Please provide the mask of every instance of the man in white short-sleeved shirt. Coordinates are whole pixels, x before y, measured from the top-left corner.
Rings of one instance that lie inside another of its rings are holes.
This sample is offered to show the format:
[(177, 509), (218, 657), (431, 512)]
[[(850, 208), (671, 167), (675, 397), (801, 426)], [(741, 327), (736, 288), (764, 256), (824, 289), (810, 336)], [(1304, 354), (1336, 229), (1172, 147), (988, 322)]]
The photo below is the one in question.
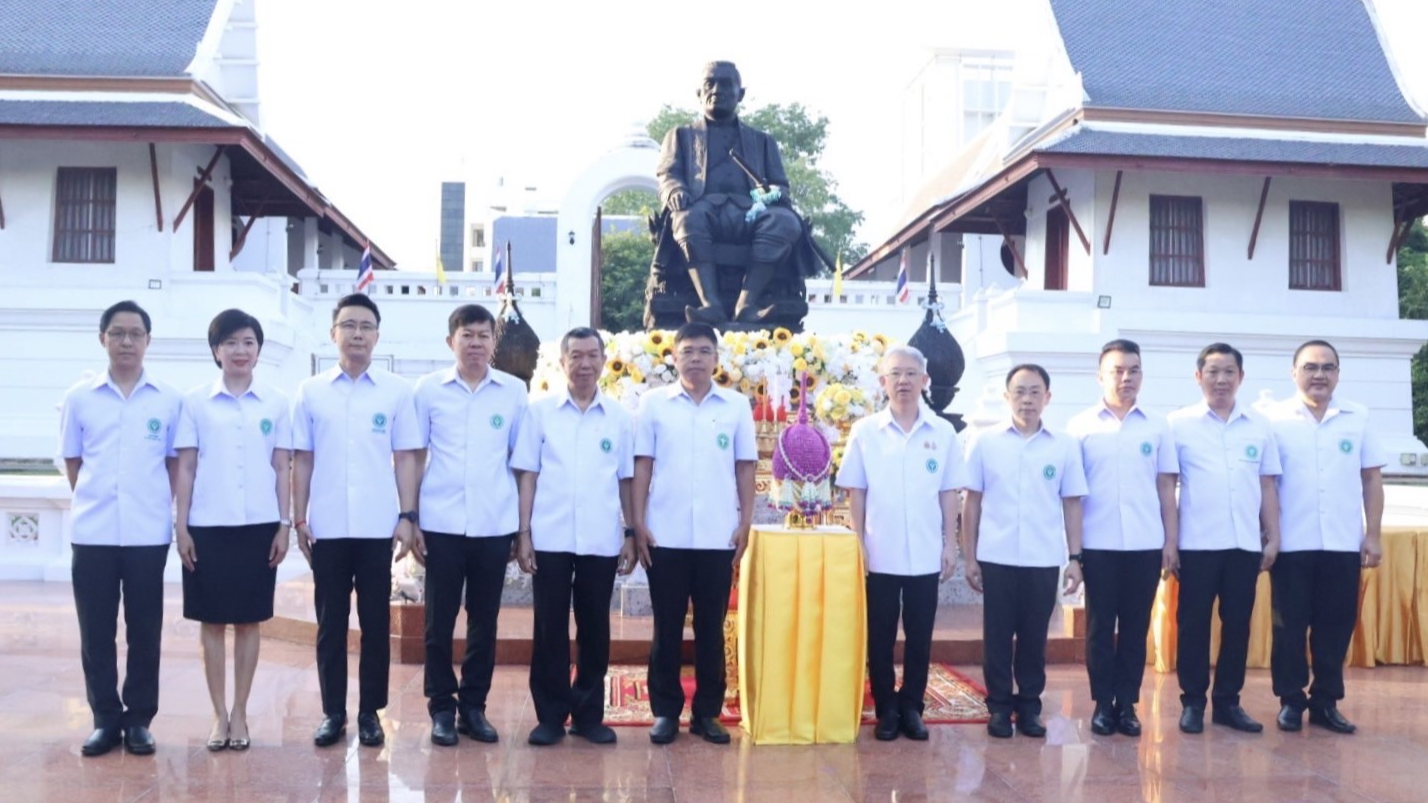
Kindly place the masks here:
[[(630, 574), (637, 559), (632, 526), (632, 481), (634, 469), (633, 419), (626, 409), (600, 391), (598, 381), (606, 361), (603, 340), (594, 328), (578, 327), (562, 336), (560, 362), (567, 379), (566, 387), (531, 402), (511, 462), (518, 475), (521, 526), (517, 539), (517, 559), (524, 571), (533, 575), (534, 627), (529, 683), (538, 724), (527, 739), (532, 745), (552, 745), (564, 737), (567, 717), (571, 722), (570, 732), (600, 745), (616, 742), (615, 731), (603, 724), (605, 678), (608, 669), (611, 601), (616, 573)], [(572, 681), (569, 624), (572, 608), (577, 628), (578, 664)]]
[(1094, 733), (1139, 736), (1142, 728), (1136, 712), (1146, 659), (1147, 635), (1161, 571), (1174, 568), (1177, 532), (1175, 484), (1179, 464), (1166, 420), (1136, 405), (1143, 376), (1139, 345), (1120, 339), (1107, 343), (1101, 351), (1097, 376), (1103, 391), (1102, 399), (1070, 420), (1066, 432), (1079, 442), (1089, 490), (1083, 502), (1083, 559), (1087, 620), (1087, 668), (1095, 710), (1090, 724)]
[[(431, 741), (442, 746), (456, 745), (460, 732), (487, 744), (498, 740), (498, 732), (484, 715), (494, 670), (498, 619), (506, 568), (511, 559), (518, 522), (517, 486), (509, 462), (528, 403), (525, 382), (489, 365), (497, 345), (494, 316), (483, 305), (469, 304), (457, 307), (449, 316), (446, 342), (456, 360), (451, 367), (423, 376), (416, 385), (415, 405), (426, 467), (420, 490), (420, 533), (425, 550), (425, 646), (424, 689), (432, 722)], [(459, 684), (453, 668), (453, 630), (463, 603), (466, 609), (466, 647)]]
[[(849, 490), (853, 526), (865, 549), (869, 676), (878, 721), (874, 737), (887, 742), (902, 733), (917, 741), (929, 738), (922, 719), (940, 582), (951, 576), (956, 561), (958, 490), (965, 485), (965, 465), (954, 427), (921, 403), (921, 394), (930, 382), (923, 353), (911, 346), (893, 346), (879, 361), (879, 381), (889, 400), (883, 411), (856, 422), (850, 432), (836, 484)], [(900, 618), (905, 638), (902, 686), (895, 687), (894, 651)]]
[(347, 692), (347, 635), (352, 593), (355, 585), (361, 640), (359, 674), (358, 736), (364, 746), (379, 746), (386, 738), (376, 711), (387, 707), (390, 654), (390, 588), (394, 546), (400, 561), (414, 544), (420, 441), (411, 385), (401, 377), (370, 365), (379, 336), (380, 315), (376, 304), (364, 294), (351, 294), (337, 301), (331, 334), (339, 352), (339, 365), (302, 382), (292, 403), (294, 511), (299, 547), (312, 567), (318, 628), (316, 651), (324, 717), (313, 737), (317, 746), (332, 746), (345, 735)]
[[(1311, 723), (1347, 735), (1357, 727), (1339, 712), (1336, 703), (1344, 697), (1343, 667), (1357, 621), (1361, 567), (1375, 568), (1382, 558), (1381, 527), (1384, 505), (1382, 470), (1389, 458), (1373, 429), (1366, 406), (1335, 397), (1341, 365), (1337, 350), (1326, 341), (1314, 340), (1299, 346), (1293, 357), (1291, 374), (1298, 392), (1293, 398), (1261, 407), (1273, 430), (1283, 472), (1277, 482), (1280, 510), (1280, 550), (1271, 571), (1274, 627), (1271, 666), (1274, 692), (1282, 704), (1276, 723), (1281, 730), (1300, 731), (1306, 707)], [(1306, 653), (1312, 651), (1313, 685)]]
[(1258, 573), (1271, 567), (1278, 550), (1278, 508), (1274, 479), (1281, 471), (1270, 425), (1258, 414), (1235, 401), (1244, 376), (1242, 353), (1225, 343), (1213, 343), (1198, 354), (1195, 376), (1204, 398), (1200, 403), (1172, 412), (1167, 419), (1176, 448), (1179, 470), (1179, 574), (1177, 668), (1183, 711), (1179, 726), (1183, 733), (1202, 733), (1209, 681), (1211, 614), (1218, 599), (1221, 635), (1212, 694), (1214, 723), (1255, 734), (1263, 729), (1240, 705)]
[[(174, 439), (183, 399), (176, 390), (151, 378), (142, 366), (150, 339), (151, 317), (133, 301), (122, 301), (105, 310), (100, 319), (99, 340), (109, 355), (107, 371), (73, 386), (65, 393), (61, 414), (60, 445), (72, 491), (72, 583), (80, 629), (82, 666), (95, 729), (80, 749), (84, 756), (103, 755), (123, 741), (129, 753), (148, 755), (156, 749), (148, 728), (158, 708), (160, 648), (163, 619), (163, 574), (172, 537), (172, 491), (175, 462)], [(126, 621), (127, 673), (120, 696), (115, 641), (121, 593)]]
[(963, 550), (966, 580), (974, 590), (984, 594), (984, 673), (990, 717), (987, 732), (998, 739), (1013, 736), (1012, 714), (1016, 717), (1015, 731), (1029, 737), (1045, 737), (1041, 697), (1045, 687), (1045, 647), (1062, 567), (1066, 565), (1064, 594), (1074, 593), (1081, 583), (1081, 499), (1087, 491), (1078, 442), (1069, 436), (1046, 429), (1040, 416), (1051, 399), (1049, 374), (1040, 365), (1017, 365), (1007, 374), (1005, 397), (1012, 413), (1009, 420), (974, 434), (967, 446), (967, 496), (963, 513)]
[(714, 743), (729, 743), (729, 733), (718, 721), (726, 686), (722, 630), (733, 573), (745, 549), (752, 521), (753, 483), (757, 450), (751, 406), (742, 394), (716, 386), (711, 379), (718, 364), (718, 336), (708, 324), (688, 323), (675, 332), (674, 344), (678, 383), (649, 391), (641, 398), (636, 427), (633, 508), (638, 551), (649, 576), (654, 628), (647, 682), (655, 721), (649, 736), (656, 745), (674, 741), (685, 698), (680, 680), (681, 648), (685, 614), (692, 602), (695, 651), (696, 691), (693, 699), (690, 731)]

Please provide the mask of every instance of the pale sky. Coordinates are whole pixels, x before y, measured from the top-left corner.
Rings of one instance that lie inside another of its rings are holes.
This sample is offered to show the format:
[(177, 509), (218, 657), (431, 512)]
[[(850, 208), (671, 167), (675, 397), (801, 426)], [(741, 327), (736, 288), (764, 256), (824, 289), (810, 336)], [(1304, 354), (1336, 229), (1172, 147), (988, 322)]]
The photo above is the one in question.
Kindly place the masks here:
[[(901, 129), (903, 92), (936, 46), (1014, 48), (1017, 20), (1033, 0), (882, 0), (869, 4), (773, 0), (690, 3), (656, 0), (560, 3), (520, 0), (473, 3), (444, 0), (257, 0), (262, 127), (302, 164), (311, 181), (406, 269), (431, 270), (435, 263), (441, 181), (468, 182), (468, 218), (481, 219), (478, 208), (499, 175), (510, 184), (539, 186), (542, 196), (557, 199), (590, 162), (668, 103), (691, 107), (702, 64), (715, 58), (736, 61), (748, 89), (745, 106), (798, 102), (830, 119), (824, 166), (839, 182), (843, 200), (867, 216), (859, 237), (875, 245), (901, 214)], [(1420, 108), (1428, 108), (1428, 50), (1420, 42), (1428, 26), (1428, 6), (1420, 0), (1377, 0), (1376, 5), (1396, 61)]]

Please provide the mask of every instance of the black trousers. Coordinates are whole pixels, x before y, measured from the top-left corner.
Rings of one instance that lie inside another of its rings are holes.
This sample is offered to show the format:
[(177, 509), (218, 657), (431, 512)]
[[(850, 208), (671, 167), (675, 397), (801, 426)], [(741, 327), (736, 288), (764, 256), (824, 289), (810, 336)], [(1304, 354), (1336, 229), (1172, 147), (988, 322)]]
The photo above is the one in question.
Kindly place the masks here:
[(1045, 650), (1051, 616), (1055, 609), (1060, 571), (1055, 567), (1022, 567), (981, 562), (984, 594), (984, 677), (988, 691), (987, 704), (992, 713), (1015, 713), (1019, 716), (1039, 715), (1042, 709), (1041, 695), (1045, 687)]
[[(938, 598), (938, 574), (909, 576), (877, 573), (868, 573), (866, 580), (869, 679), (878, 718), (903, 710), (923, 711), (930, 661), (930, 652)], [(903, 679), (901, 689), (895, 689), (894, 653), (900, 617), (904, 635)]]
[(1146, 662), (1146, 642), (1162, 564), (1162, 550), (1115, 551), (1086, 549), (1082, 565), (1085, 586), (1087, 621), (1087, 665), (1092, 697), (1096, 702), (1123, 706), (1137, 704)]
[[(163, 621), (163, 574), (170, 548), (166, 545), (133, 547), (72, 545), (72, 584), (80, 632), (82, 669), (95, 728), (148, 727), (158, 710), (160, 650)], [(125, 679), (121, 696), (118, 686), (116, 627), (122, 595), (127, 646)]]
[[(1273, 618), (1273, 640), (1271, 656), (1273, 690), (1284, 705), (1292, 705), (1301, 710), (1310, 705), (1332, 705), (1344, 697), (1343, 667), (1357, 621), (1360, 574), (1360, 556), (1358, 552), (1299, 551), (1280, 553), (1271, 569)], [(1305, 649), (1312, 655), (1313, 681), (1306, 698), (1305, 688), (1309, 683), (1309, 667)]]
[(1216, 663), (1212, 697), (1215, 708), (1238, 706), (1244, 682), (1251, 620), (1262, 553), (1236, 549), (1221, 550), (1181, 550), (1180, 555), (1180, 582), (1177, 617), (1178, 631), (1178, 675), (1183, 705), (1205, 706), (1210, 686), (1209, 660), (1213, 606), (1218, 598), (1221, 627), (1220, 647)]
[[(533, 650), (529, 682), (538, 722), (563, 726), (568, 716), (578, 727), (600, 724), (604, 717), (604, 682), (609, 662), (610, 608), (618, 557), (536, 551), (537, 569), (533, 577), (534, 607)], [(572, 600), (577, 631), (577, 656), (576, 676), (572, 684), (569, 623)]]
[(653, 716), (679, 718), (684, 706), (684, 691), (680, 680), (681, 652), (685, 615), (692, 601), (695, 656), (696, 691), (692, 701), (692, 714), (698, 718), (718, 717), (722, 708), (726, 687), (723, 629), (732, 579), (733, 550), (709, 550), (656, 547), (652, 550), (652, 564), (648, 571), (654, 626), (648, 676), (648, 688)]
[[(427, 553), (425, 584), (425, 649), (424, 688), (430, 714), (449, 710), (484, 711), (494, 672), (498, 617), (505, 576), (515, 534), (487, 537), (472, 537), (424, 531)], [(453, 666), (453, 634), (457, 615), (463, 604), (467, 613), (466, 646), (459, 687)]]
[(345, 716), (347, 709), (347, 641), (352, 594), (355, 587), (360, 632), (359, 689), (359, 712), (375, 712), (387, 706), (390, 657), (390, 607), (393, 542), (387, 538), (339, 538), (317, 540), (312, 547), (315, 604), (318, 624), (316, 651), (323, 710), (328, 716)]

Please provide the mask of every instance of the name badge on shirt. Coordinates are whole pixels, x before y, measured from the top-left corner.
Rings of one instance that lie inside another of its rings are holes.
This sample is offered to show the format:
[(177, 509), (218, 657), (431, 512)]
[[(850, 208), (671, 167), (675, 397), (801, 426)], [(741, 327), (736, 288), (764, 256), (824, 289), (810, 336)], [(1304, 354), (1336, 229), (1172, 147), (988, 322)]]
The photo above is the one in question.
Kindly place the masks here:
[(387, 416), (383, 413), (378, 412), (372, 417), (373, 434), (386, 434), (386, 429), (388, 421)]
[(145, 439), (155, 441), (160, 440), (160, 432), (162, 428), (162, 422), (157, 418), (150, 418), (147, 422), (147, 435)]
[(267, 418), (263, 418), (260, 423), (260, 430), (263, 435), (267, 436), (271, 434), (273, 430), (273, 422)]
[(1042, 474), (1045, 479), (1049, 481), (1055, 479), (1056, 475), (1056, 469), (1052, 464), (1048, 464), (1042, 469)]
[(1339, 450), (1344, 454), (1350, 454), (1353, 452), (1354, 446), (1353, 442), (1347, 438), (1340, 441)]

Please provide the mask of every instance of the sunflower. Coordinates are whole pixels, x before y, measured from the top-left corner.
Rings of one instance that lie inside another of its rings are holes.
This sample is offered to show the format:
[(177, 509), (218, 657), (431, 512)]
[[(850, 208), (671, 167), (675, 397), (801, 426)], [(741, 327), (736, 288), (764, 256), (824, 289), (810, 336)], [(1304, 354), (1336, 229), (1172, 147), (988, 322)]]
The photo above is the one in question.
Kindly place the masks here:
[(797, 372), (802, 372), (807, 370), (808, 366), (806, 361), (801, 356), (793, 361), (792, 366), (793, 370)]
[(668, 345), (663, 345), (658, 352), (659, 356), (662, 360), (673, 357), (674, 353), (672, 346)]
[(749, 379), (745, 378), (739, 381), (739, 391), (747, 395), (753, 391), (753, 386)]
[(880, 333), (872, 336), (872, 342), (880, 353), (888, 347), (889, 341), (885, 335)]
[(754, 341), (753, 346), (754, 350), (765, 350), (769, 348), (770, 342), (767, 338), (761, 337)]
[(644, 382), (644, 377), (641, 371), (633, 364), (628, 365), (628, 374), (632, 381), (637, 384)]
[(803, 344), (796, 342), (791, 342), (788, 347), (789, 352), (795, 357), (802, 357), (805, 352), (805, 348)]
[(712, 379), (721, 387), (728, 388), (732, 382), (730, 375), (725, 369), (721, 368), (714, 373)]
[(791, 331), (783, 327), (777, 327), (772, 334), (772, 338), (775, 344), (779, 346), (785, 345), (792, 339), (792, 335)]
[(666, 342), (666, 337), (664, 332), (659, 330), (655, 330), (648, 333), (647, 342), (651, 345), (657, 347), (663, 346)]
[(627, 372), (627, 365), (621, 360), (617, 358), (610, 360), (607, 364), (607, 370), (611, 375), (618, 376)]

